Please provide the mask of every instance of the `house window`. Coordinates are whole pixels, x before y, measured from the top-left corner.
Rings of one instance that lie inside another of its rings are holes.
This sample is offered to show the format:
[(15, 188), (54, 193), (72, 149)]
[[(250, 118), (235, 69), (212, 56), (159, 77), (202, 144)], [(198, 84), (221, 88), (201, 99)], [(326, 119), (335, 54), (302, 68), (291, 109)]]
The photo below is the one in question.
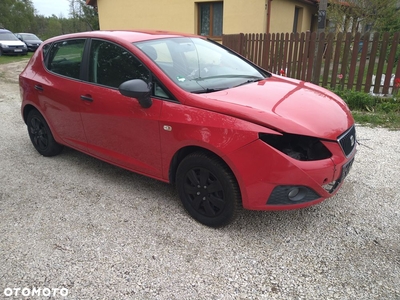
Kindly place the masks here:
[(302, 8), (300, 7), (295, 7), (294, 18), (293, 27), (293, 31), (294, 33), (298, 32), (302, 31), (301, 30)]
[(199, 18), (198, 16), (199, 23), (198, 26), (200, 35), (215, 38), (222, 37), (223, 17), (223, 1), (219, 2), (212, 2), (198, 3)]

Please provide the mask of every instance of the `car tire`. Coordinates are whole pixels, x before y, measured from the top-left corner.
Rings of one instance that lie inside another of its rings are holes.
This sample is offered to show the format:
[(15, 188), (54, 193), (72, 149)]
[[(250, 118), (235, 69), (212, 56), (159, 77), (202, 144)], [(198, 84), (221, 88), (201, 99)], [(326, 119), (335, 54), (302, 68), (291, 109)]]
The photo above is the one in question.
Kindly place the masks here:
[(55, 141), (50, 129), (47, 123), (41, 114), (36, 110), (31, 110), (27, 117), (27, 124), (29, 136), (33, 145), (38, 152), (42, 155), (48, 157), (54, 156), (58, 154), (63, 150), (63, 146), (59, 144)]
[(232, 172), (226, 164), (216, 157), (202, 152), (196, 152), (189, 155), (182, 160), (178, 167), (176, 175), (176, 184), (179, 195), (183, 205), (187, 212), (197, 221), (207, 226), (214, 227), (221, 227), (227, 225), (235, 219), (237, 212), (242, 206), (240, 191), (235, 177)]

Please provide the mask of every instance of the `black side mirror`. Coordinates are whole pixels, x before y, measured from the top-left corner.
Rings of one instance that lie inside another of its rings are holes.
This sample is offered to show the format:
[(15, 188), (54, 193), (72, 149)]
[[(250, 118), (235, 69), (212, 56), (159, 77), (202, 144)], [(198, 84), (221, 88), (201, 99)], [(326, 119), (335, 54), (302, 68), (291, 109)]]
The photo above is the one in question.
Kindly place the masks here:
[(119, 87), (119, 92), (123, 95), (129, 97), (138, 99), (139, 103), (143, 108), (147, 108), (151, 107), (152, 103), (151, 96), (151, 90), (152, 86), (141, 79), (134, 79), (122, 83)]

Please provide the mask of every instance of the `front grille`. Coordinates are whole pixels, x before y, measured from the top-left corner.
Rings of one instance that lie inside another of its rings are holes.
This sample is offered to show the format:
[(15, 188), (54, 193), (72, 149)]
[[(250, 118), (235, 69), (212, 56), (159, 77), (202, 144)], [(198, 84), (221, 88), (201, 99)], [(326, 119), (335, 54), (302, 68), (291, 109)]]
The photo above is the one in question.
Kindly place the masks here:
[(346, 156), (347, 157), (351, 154), (353, 150), (356, 146), (356, 135), (355, 126), (353, 125), (352, 127), (340, 136), (338, 137), (338, 141), (342, 149)]

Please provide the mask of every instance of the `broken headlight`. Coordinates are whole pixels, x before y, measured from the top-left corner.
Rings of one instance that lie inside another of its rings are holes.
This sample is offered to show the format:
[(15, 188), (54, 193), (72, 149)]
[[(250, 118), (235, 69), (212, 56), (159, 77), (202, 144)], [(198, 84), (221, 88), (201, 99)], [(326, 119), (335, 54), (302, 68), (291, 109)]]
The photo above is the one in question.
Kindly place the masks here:
[(259, 136), (260, 139), (269, 145), (283, 153), (297, 160), (304, 161), (312, 161), (325, 159), (329, 158), (333, 155), (318, 138), (306, 136), (291, 134), (275, 135), (260, 133)]

